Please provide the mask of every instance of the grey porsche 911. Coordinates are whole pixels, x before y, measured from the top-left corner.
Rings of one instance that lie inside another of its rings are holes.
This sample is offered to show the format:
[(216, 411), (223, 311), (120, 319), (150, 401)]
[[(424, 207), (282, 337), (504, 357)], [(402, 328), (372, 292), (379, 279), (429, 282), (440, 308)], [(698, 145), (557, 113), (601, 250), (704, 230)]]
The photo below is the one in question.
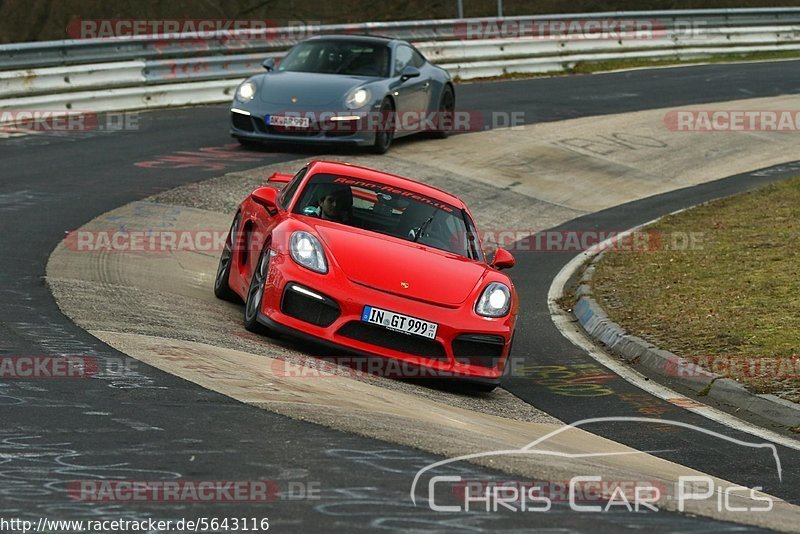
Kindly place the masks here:
[(231, 107), (231, 135), (245, 145), (267, 142), (293, 142), (370, 146), (373, 152), (381, 154), (388, 150), (394, 138), (426, 131), (438, 137), (444, 137), (452, 130), (455, 101), (454, 87), (448, 71), (430, 63), (418, 50), (405, 41), (374, 36), (333, 35), (314, 37), (299, 43), (290, 49), (278, 64), (272, 57), (262, 62), (267, 72), (250, 77), (237, 88)]

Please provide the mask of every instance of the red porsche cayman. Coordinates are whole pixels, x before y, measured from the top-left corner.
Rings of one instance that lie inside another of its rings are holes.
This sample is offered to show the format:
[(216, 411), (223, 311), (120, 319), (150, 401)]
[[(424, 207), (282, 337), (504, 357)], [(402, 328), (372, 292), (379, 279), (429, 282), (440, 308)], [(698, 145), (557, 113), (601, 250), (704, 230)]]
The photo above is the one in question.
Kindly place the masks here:
[(220, 299), (245, 301), (244, 324), (249, 331), (269, 331), (307, 338), (350, 353), (390, 358), (431, 371), (433, 375), (463, 378), (488, 391), (498, 385), (510, 350), (519, 302), (512, 282), (499, 270), (515, 265), (511, 254), (500, 248), (491, 263), (487, 261), (469, 210), (459, 198), (416, 181), (373, 170), (337, 162), (313, 161), (294, 175), (273, 174), (268, 183), (286, 184), (280, 192), (273, 184), (258, 188), (240, 204), (219, 262), (214, 291)]

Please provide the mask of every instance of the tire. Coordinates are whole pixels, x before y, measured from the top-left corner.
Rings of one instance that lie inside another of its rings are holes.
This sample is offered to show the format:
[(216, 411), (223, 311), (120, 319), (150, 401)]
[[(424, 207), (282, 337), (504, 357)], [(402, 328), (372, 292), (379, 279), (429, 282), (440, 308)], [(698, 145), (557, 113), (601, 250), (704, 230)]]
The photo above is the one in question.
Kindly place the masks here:
[(435, 131), (431, 132), (432, 137), (442, 139), (447, 138), (452, 130), (453, 126), (453, 114), (455, 110), (455, 98), (453, 90), (450, 86), (445, 86), (440, 99), (438, 110), (437, 122), (437, 127)]
[(445, 382), (446, 386), (453, 391), (460, 393), (469, 395), (480, 394), (487, 394), (492, 392), (499, 387), (500, 384), (481, 381), (477, 380), (457, 378)]
[(257, 262), (248, 290), (244, 310), (244, 326), (249, 331), (257, 333), (267, 333), (267, 328), (258, 321), (258, 314), (263, 300), (264, 288), (267, 273), (269, 268), (270, 254), (270, 244), (268, 241), (264, 246)]
[(497, 385), (477, 383), (472, 383), (474, 384), (470, 384), (471, 389), (476, 392), (483, 393), (487, 394), (492, 392), (498, 387)]
[(232, 302), (240, 302), (241, 300), (237, 294), (230, 288), (229, 283), (230, 272), (233, 261), (233, 254), (234, 246), (238, 238), (238, 231), (241, 220), (241, 213), (237, 213), (233, 221), (220, 258), (214, 282), (214, 293), (217, 298)]
[(385, 154), (389, 149), (393, 141), (395, 125), (394, 107), (390, 99), (386, 98), (381, 105), (380, 111), (383, 120), (379, 131), (375, 133), (375, 141), (371, 149), (372, 153), (380, 155)]

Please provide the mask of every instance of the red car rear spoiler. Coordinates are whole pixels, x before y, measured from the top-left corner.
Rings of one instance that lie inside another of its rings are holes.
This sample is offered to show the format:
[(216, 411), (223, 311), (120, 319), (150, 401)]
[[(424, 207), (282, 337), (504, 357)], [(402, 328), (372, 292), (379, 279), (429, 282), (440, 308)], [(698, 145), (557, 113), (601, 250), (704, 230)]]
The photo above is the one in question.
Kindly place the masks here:
[(293, 178), (293, 174), (286, 174), (275, 172), (269, 177), (267, 181), (271, 183), (287, 183)]

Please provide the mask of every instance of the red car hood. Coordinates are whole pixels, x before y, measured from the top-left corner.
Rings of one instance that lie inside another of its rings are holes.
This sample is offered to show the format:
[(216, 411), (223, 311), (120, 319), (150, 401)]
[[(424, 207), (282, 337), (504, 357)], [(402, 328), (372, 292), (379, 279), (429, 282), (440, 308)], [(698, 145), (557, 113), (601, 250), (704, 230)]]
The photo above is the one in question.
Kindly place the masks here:
[(405, 243), (392, 238), (357, 230), (329, 226), (317, 225), (316, 230), (348, 278), (364, 285), (399, 295), (447, 306), (457, 306), (465, 301), (486, 271), (484, 266), (456, 255), (428, 248), (411, 242)]

